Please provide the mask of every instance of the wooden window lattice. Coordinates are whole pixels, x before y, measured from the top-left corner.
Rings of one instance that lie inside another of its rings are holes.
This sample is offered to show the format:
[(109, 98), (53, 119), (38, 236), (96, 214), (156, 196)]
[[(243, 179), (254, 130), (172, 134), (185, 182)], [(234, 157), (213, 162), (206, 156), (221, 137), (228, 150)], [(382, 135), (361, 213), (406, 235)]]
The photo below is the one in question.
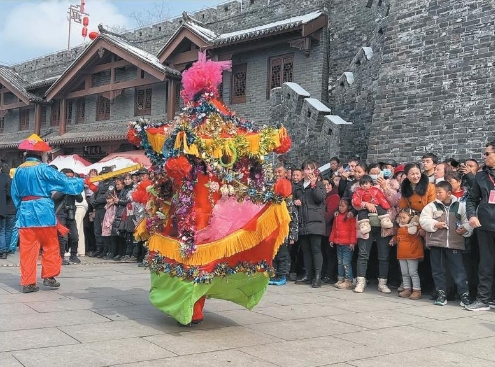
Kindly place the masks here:
[(4, 131), (4, 124), (5, 120), (4, 117), (0, 117), (0, 133), (3, 133)]
[(293, 55), (286, 55), (270, 58), (269, 79), (267, 93), (267, 99), (270, 95), (270, 91), (274, 88), (281, 87), (284, 82), (293, 82)]
[(29, 109), (24, 109), (20, 110), (20, 130), (28, 130), (29, 128)]
[(77, 114), (76, 123), (84, 123), (85, 119), (85, 99), (83, 98), (77, 100)]
[(136, 116), (149, 115), (151, 114), (152, 91), (152, 87), (137, 87), (136, 90), (136, 97), (135, 114)]
[(246, 103), (246, 94), (247, 68), (247, 64), (245, 63), (243, 64), (233, 65), (232, 70), (231, 95), (231, 104), (240, 103)]
[(56, 100), (52, 105), (51, 110), (51, 114), (50, 125), (53, 126), (57, 126), (59, 125), (60, 117), (60, 101)]
[(105, 99), (102, 95), (98, 95), (97, 102), (97, 114), (96, 119), (97, 121), (108, 120), (110, 119), (110, 100), (106, 98)]
[(66, 119), (67, 123), (71, 123), (72, 122), (73, 110), (73, 105), (72, 101), (68, 101), (67, 104), (67, 110)]

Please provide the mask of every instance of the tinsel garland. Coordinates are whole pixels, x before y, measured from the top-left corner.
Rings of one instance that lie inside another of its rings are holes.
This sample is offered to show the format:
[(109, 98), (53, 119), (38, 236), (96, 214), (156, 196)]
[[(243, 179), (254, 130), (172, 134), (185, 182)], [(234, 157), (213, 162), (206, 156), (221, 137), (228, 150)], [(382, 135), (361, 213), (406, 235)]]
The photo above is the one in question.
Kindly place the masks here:
[(275, 273), (273, 268), (265, 261), (261, 261), (256, 263), (244, 262), (239, 262), (236, 266), (232, 267), (225, 263), (218, 263), (210, 273), (199, 269), (199, 267), (189, 267), (179, 263), (171, 263), (166, 261), (164, 257), (155, 252), (150, 252), (145, 259), (143, 263), (150, 271), (158, 273), (164, 273), (174, 277), (178, 277), (184, 280), (200, 284), (210, 284), (215, 277), (227, 277), (237, 273), (244, 273), (248, 275), (252, 275), (261, 272), (268, 272), (269, 277), (273, 277)]

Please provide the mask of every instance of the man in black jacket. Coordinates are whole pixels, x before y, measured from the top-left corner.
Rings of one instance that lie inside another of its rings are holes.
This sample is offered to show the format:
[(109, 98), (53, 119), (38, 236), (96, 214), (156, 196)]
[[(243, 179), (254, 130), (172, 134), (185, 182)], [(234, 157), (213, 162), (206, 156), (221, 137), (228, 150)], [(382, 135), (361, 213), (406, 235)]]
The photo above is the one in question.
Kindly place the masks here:
[[(76, 195), (68, 195), (58, 192), (54, 192), (52, 195), (55, 207), (57, 219), (61, 224), (69, 229), (69, 234), (61, 236), (60, 232), (58, 236), (60, 248), (60, 253), (62, 260), (62, 265), (68, 265), (71, 263), (79, 264), (80, 260), (77, 256), (79, 236), (75, 219), (76, 201), (79, 203), (83, 201), (82, 194)], [(74, 178), (75, 174), (73, 170), (68, 168), (61, 169), (61, 172), (70, 178)], [(65, 252), (70, 249), (70, 255), (69, 260), (65, 260)]]
[(484, 155), (484, 167), (482, 171), (477, 173), (472, 187), (470, 188), (466, 203), (466, 212), (471, 227), (478, 228), (478, 240), (480, 257), (479, 270), (479, 280), (477, 300), (470, 305), (466, 305), (466, 309), (472, 311), (486, 311), (490, 310), (489, 301), (492, 297), (492, 290), (495, 261), (495, 140), (486, 144)]
[(11, 197), (11, 183), (12, 181), (9, 175), (10, 168), (6, 163), (2, 163), (0, 168), (0, 259), (7, 259), (7, 255), (10, 249), (12, 233), (15, 224), (16, 216), (16, 210)]

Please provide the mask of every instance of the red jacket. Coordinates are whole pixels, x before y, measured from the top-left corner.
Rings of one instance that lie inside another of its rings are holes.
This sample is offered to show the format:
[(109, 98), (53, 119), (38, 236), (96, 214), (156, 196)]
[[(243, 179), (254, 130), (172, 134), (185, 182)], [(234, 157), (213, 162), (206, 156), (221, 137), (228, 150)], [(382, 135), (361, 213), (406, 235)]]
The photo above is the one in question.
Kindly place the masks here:
[(330, 236), (329, 241), (335, 244), (344, 245), (357, 244), (356, 233), (356, 218), (347, 218), (347, 213), (343, 214), (339, 213), (333, 222), (332, 230)]
[(377, 205), (379, 205), (386, 210), (390, 209), (390, 205), (387, 200), (385, 196), (381, 190), (375, 187), (371, 187), (369, 190), (365, 190), (360, 187), (358, 187), (353, 195), (352, 202), (353, 206), (358, 210), (362, 209), (360, 205), (364, 202), (371, 203)]

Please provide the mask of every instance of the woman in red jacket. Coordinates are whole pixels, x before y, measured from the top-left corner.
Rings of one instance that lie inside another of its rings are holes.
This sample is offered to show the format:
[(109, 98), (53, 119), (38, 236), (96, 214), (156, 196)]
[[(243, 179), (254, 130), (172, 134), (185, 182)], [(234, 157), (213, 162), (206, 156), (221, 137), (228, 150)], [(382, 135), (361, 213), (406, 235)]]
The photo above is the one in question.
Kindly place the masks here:
[(330, 246), (337, 245), (338, 273), (338, 281), (335, 285), (336, 288), (341, 289), (352, 289), (352, 285), (353, 275), (351, 262), (354, 248), (357, 242), (356, 235), (356, 220), (354, 217), (348, 218), (348, 214), (352, 207), (350, 202), (347, 198), (342, 198), (339, 203), (339, 214), (334, 218), (332, 229), (329, 240), (330, 240)]

